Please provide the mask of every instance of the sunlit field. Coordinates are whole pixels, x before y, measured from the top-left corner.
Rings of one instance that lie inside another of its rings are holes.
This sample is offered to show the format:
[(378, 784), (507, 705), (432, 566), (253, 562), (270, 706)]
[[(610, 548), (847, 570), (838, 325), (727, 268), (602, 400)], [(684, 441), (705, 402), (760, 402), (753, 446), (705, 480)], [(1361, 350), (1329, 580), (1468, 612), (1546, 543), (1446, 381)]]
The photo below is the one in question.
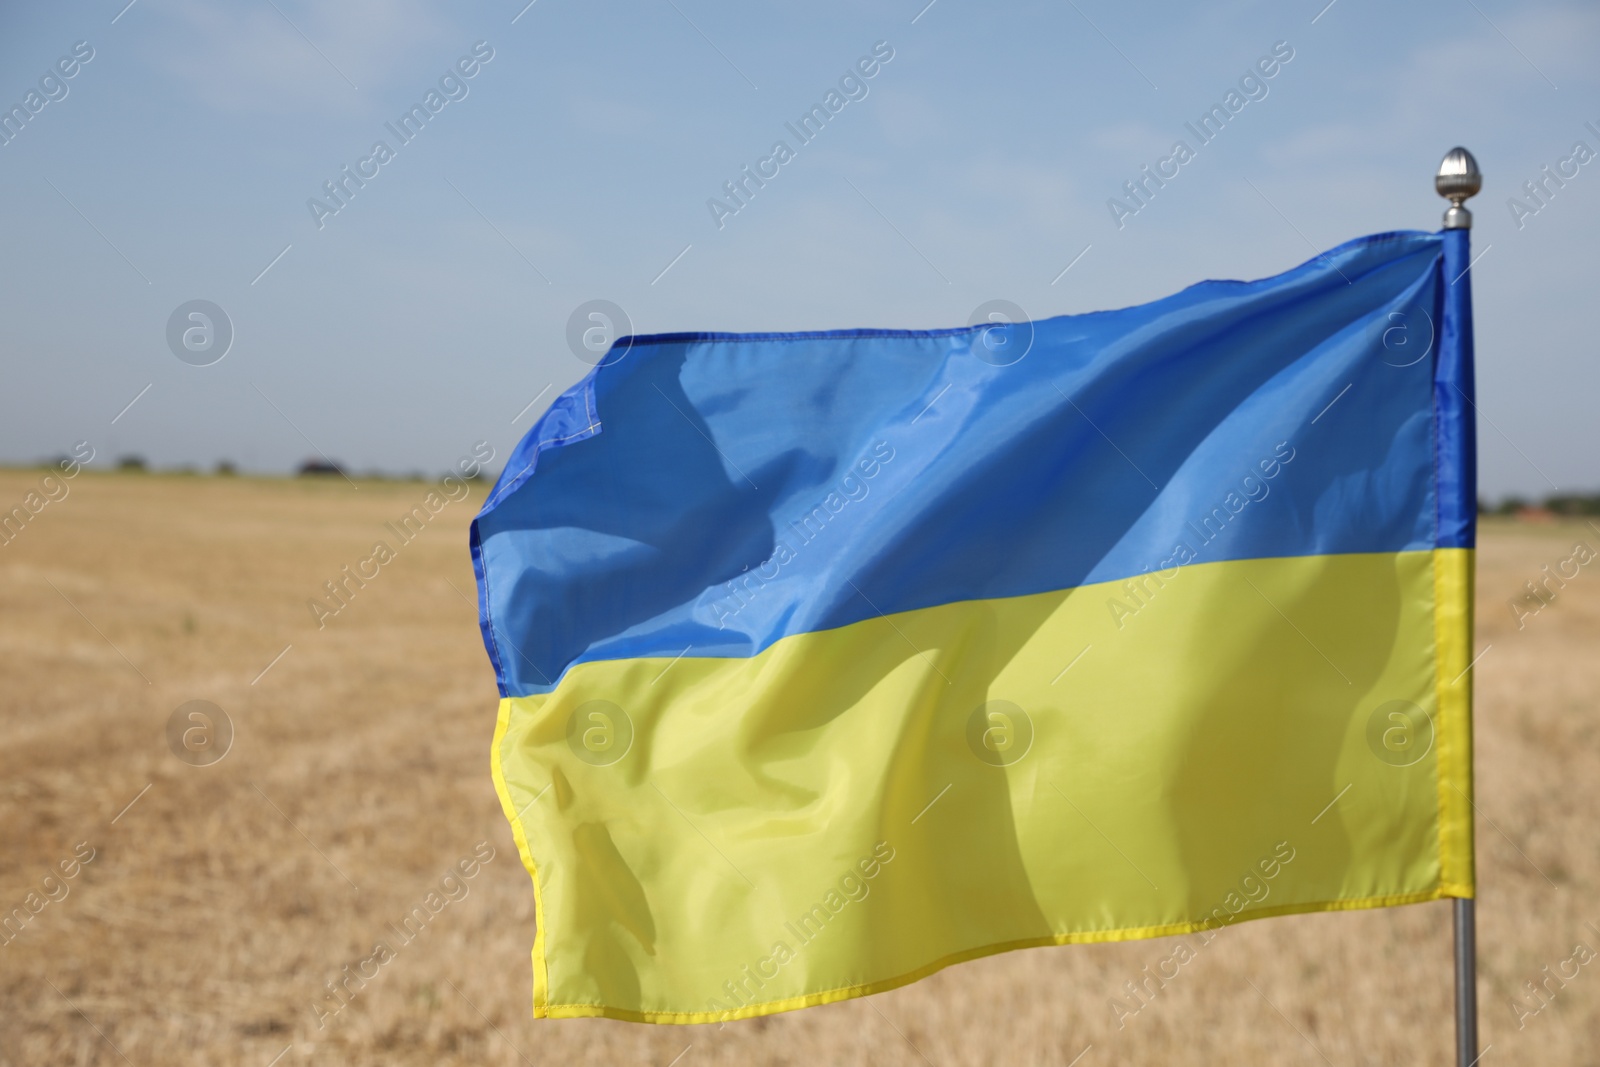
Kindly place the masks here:
[[(1168, 979), (1146, 982), (1177, 949), (1179, 939), (1029, 950), (964, 964), (880, 996), (723, 1026), (675, 1027), (530, 1018), (533, 895), (491, 786), (488, 756), (497, 696), (479, 636), (465, 530), (486, 486), (428, 512), (402, 539), (392, 530), (438, 483), (83, 473), (0, 544), (0, 1020), (0, 1064), (678, 1064), (1429, 1064), (1453, 1056), (1449, 905), (1268, 919), (1227, 928)], [(1572, 563), (1577, 541), (1600, 551), (1600, 529), (1580, 521), (1538, 524), (1493, 520), (1481, 534), (1478, 586), (1477, 749), (1480, 992), (1485, 1065), (1594, 1063), (1600, 1035), (1600, 812), (1600, 728), (1600, 561)], [(1511, 607), (1546, 567), (1578, 571), (1537, 614)], [(0, 511), (38, 491), (44, 470), (0, 470)], [(386, 563), (366, 563), (380, 539), (394, 550)], [(342, 604), (323, 584), (344, 582)]]

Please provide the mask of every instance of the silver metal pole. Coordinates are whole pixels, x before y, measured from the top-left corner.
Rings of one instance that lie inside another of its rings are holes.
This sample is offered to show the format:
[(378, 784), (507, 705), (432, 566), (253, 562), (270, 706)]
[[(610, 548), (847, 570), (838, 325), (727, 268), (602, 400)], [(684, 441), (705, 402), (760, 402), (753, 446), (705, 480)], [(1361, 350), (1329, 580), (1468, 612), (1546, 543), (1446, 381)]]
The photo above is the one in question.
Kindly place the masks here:
[[(1476, 970), (1475, 899), (1458, 898), (1453, 901), (1455, 976), (1455, 1006), (1457, 1067), (1473, 1067), (1479, 1060)], [(1483, 178), (1474, 157), (1465, 148), (1457, 147), (1448, 152), (1441, 163), (1435, 178), (1436, 191), (1451, 201), (1451, 206), (1444, 214), (1443, 229), (1471, 229), (1472, 217), (1463, 202), (1480, 191)]]
[(1476, 984), (1475, 899), (1457, 897), (1453, 902), (1455, 969), (1455, 1006), (1457, 1061), (1458, 1067), (1473, 1067), (1479, 1056)]

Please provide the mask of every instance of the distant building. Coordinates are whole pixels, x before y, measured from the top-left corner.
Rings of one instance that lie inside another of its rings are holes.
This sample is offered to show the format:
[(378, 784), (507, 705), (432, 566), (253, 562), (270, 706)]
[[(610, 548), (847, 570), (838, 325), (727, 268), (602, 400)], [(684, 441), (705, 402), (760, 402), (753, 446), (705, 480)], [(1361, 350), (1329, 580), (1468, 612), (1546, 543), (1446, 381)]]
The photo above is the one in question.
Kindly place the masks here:
[(338, 476), (344, 473), (342, 469), (337, 463), (319, 458), (305, 460), (301, 463), (297, 471), (298, 476)]

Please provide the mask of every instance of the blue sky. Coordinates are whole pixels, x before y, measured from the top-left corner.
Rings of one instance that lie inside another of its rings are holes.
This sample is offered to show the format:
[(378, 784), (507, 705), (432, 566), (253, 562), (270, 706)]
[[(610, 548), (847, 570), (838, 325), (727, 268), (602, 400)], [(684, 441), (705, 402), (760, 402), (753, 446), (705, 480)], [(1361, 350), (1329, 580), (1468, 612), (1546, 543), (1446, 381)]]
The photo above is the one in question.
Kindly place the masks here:
[[(1593, 324), (1600, 224), (1600, 161), (1585, 164), (1533, 214), (1517, 219), (1506, 201), (1583, 141), (1600, 152), (1600, 13), (1593, 6), (1509, 2), (1122, 4), (1091, 0), (993, 5), (961, 0), (756, 6), (684, 0), (320, 4), (286, 0), (102, 0), (7, 7), (0, 15), (0, 106), (53, 95), (0, 150), (0, 315), (5, 323), (0, 462), (30, 462), (90, 440), (101, 462), (138, 452), (160, 467), (231, 460), (250, 470), (284, 471), (319, 450), (355, 469), (444, 471), (484, 439), (503, 457), (547, 402), (588, 370), (567, 344), (573, 311), (598, 298), (623, 308), (636, 332), (960, 326), (982, 302), (1007, 299), (1036, 317), (1142, 303), (1205, 278), (1271, 275), (1364, 232), (1437, 228), (1442, 206), (1430, 183), (1441, 154), (1459, 142), (1475, 151), (1488, 180), (1473, 205), (1483, 488), (1489, 496), (1600, 488), (1600, 368)], [(1158, 161), (1280, 41), (1293, 53), (1223, 130), (1119, 228), (1106, 202)], [(226, 357), (206, 367), (179, 360), (168, 346), (168, 318), (196, 298), (219, 305), (235, 333)], [(880, 43), (892, 53), (808, 145), (787, 130)], [(796, 151), (735, 214), (715, 218), (708, 202), (783, 139)], [(318, 218), (307, 204), (348, 166), (372, 174), (336, 213)], [(387, 129), (432, 89), (443, 104), (408, 144)], [(63, 79), (55, 65), (83, 40), (94, 55)], [(363, 163), (382, 139), (394, 158)]]

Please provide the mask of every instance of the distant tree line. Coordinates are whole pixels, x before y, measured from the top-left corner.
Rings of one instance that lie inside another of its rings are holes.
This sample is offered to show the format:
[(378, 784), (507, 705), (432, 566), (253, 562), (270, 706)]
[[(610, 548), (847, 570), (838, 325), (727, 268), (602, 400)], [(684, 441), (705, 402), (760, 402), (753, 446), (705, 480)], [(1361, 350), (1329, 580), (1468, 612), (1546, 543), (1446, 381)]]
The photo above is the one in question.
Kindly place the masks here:
[(1575, 517), (1600, 516), (1600, 493), (1588, 494), (1558, 494), (1546, 496), (1540, 501), (1513, 495), (1504, 498), (1496, 505), (1491, 505), (1487, 500), (1479, 499), (1479, 514), (1504, 515), (1514, 515), (1527, 509), (1543, 509), (1556, 515)]
[[(293, 473), (300, 477), (337, 477), (346, 474), (346, 468), (338, 462), (313, 457), (299, 464)], [(419, 482), (429, 480), (423, 471), (413, 471), (407, 474), (393, 474), (379, 470), (370, 470), (353, 476), (368, 480), (384, 481), (388, 480)], [(124, 454), (115, 460), (115, 470), (127, 473), (149, 473), (153, 469), (144, 456), (136, 454)], [(215, 464), (212, 473), (218, 476), (236, 476), (240, 471), (232, 460), (222, 459)], [(166, 473), (195, 475), (200, 473), (199, 469), (191, 464), (169, 469)], [(470, 475), (456, 475), (468, 481), (480, 482), (489, 481), (489, 475), (480, 469)]]

